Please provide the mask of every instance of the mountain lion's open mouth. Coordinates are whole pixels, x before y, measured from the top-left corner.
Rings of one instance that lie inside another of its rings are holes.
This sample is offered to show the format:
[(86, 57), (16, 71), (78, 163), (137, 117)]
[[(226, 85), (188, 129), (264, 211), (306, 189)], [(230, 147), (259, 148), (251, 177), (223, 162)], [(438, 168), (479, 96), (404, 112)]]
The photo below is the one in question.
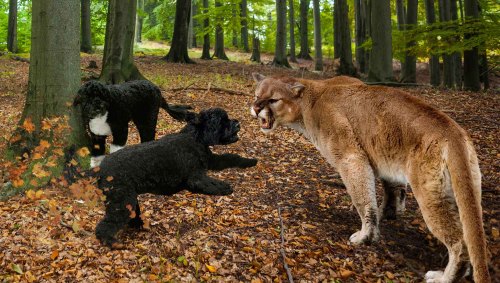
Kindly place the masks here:
[(259, 117), (259, 118), (261, 124), (261, 128), (264, 129), (272, 129), (274, 122), (274, 118), (270, 115), (269, 117), (265, 118)]

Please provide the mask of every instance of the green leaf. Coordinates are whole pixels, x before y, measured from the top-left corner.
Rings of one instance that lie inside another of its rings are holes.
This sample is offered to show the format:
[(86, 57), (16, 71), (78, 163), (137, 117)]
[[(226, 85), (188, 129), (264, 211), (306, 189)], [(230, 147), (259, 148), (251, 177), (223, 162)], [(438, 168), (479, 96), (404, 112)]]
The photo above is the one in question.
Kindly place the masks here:
[(20, 266), (16, 264), (12, 263), (11, 265), (11, 269), (17, 273), (21, 275), (23, 274), (23, 272)]

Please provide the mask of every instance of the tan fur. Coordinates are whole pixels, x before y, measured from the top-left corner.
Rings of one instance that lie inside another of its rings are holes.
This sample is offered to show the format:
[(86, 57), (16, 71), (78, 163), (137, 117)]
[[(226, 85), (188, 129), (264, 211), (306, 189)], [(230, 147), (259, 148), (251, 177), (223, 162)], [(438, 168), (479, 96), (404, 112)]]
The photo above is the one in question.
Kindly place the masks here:
[[(426, 274), (426, 282), (455, 282), (464, 276), (470, 259), (472, 264), (475, 282), (490, 282), (487, 266), (486, 245), (482, 219), (480, 173), (476, 154), (469, 137), (461, 127), (442, 112), (401, 90), (379, 86), (368, 86), (357, 79), (345, 77), (336, 77), (328, 80), (316, 81), (284, 77), (278, 78), (266, 78), (258, 74), (253, 75), (258, 84), (256, 90), (256, 99), (251, 110), (252, 115), (259, 118), (264, 132), (270, 132), (280, 125), (288, 126), (302, 132), (318, 149), (331, 165), (336, 167), (361, 218), (362, 228), (350, 237), (351, 242), (358, 244), (376, 241), (379, 237), (378, 223), (389, 205), (398, 206), (398, 202), (404, 201), (404, 197), (395, 186), (410, 184), (429, 230), (448, 247), (449, 261), (445, 271), (431, 271)], [(386, 196), (381, 208), (377, 208), (374, 179), (378, 177), (384, 181)]]

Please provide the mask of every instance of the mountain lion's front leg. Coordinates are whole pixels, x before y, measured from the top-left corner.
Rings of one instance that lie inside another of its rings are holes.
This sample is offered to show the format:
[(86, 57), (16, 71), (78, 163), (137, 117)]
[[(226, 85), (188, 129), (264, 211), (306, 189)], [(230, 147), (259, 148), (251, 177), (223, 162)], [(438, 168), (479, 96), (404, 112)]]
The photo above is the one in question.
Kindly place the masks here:
[(350, 241), (354, 244), (359, 244), (375, 242), (379, 239), (378, 216), (378, 212), (376, 198), (375, 179), (373, 171), (366, 157), (361, 153), (355, 153), (343, 156), (337, 163), (337, 168), (345, 185), (355, 207), (361, 219), (362, 226), (360, 230), (350, 236)]

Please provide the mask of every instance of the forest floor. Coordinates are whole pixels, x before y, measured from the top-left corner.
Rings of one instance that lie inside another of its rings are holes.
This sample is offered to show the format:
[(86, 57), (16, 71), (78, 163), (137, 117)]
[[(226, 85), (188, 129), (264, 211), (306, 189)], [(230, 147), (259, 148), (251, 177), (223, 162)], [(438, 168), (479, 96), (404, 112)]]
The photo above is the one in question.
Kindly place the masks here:
[[(320, 74), (298, 69), (288, 70), (274, 68), (266, 64), (252, 64), (246, 58), (249, 54), (231, 53), (230, 58), (240, 58), (239, 62), (205, 61), (194, 59), (198, 64), (188, 65), (164, 63), (159, 55), (144, 54), (136, 56), (137, 66), (146, 77), (161, 87), (168, 102), (190, 104), (197, 110), (212, 107), (222, 107), (241, 122), (240, 141), (228, 146), (214, 148), (214, 152), (231, 152), (259, 159), (258, 166), (248, 169), (232, 169), (212, 174), (231, 183), (235, 193), (224, 197), (197, 195), (186, 192), (167, 197), (146, 194), (140, 197), (140, 204), (149, 229), (141, 232), (126, 230), (119, 238), (125, 245), (125, 250), (111, 250), (99, 244), (93, 234), (96, 223), (104, 216), (103, 204), (91, 205), (74, 195), (67, 186), (55, 184), (43, 188), (43, 194), (20, 194), (0, 203), (0, 282), (168, 282), (221, 282), (288, 282), (280, 249), (284, 248), (287, 263), (296, 282), (421, 282), (426, 271), (444, 268), (448, 259), (446, 249), (428, 231), (410, 190), (405, 214), (399, 220), (381, 221), (381, 242), (368, 246), (351, 246), (347, 238), (360, 227), (359, 219), (337, 173), (305, 138), (291, 130), (283, 128), (268, 136), (261, 133), (258, 124), (249, 114), (254, 88), (251, 72), (318, 78), (331, 77), (331, 71)], [(499, 204), (500, 200), (500, 119), (499, 94), (492, 91), (477, 93), (420, 87), (406, 90), (447, 113), (469, 132), (476, 146), (482, 172), (484, 225), (492, 258), (492, 275), (498, 283), (500, 272)], [(24, 105), (29, 65), (0, 55), (0, 157), (5, 149), (6, 141), (18, 122)], [(158, 137), (177, 131), (182, 125), (160, 110)], [(85, 77), (100, 73), (87, 68), (89, 61), (94, 59), (100, 67), (101, 55), (82, 55), (82, 72)], [(138, 135), (132, 125), (128, 144), (138, 143)], [(213, 91), (215, 87), (238, 91), (249, 95)], [(4, 172), (0, 176), (0, 186), (7, 181)], [(281, 241), (282, 227), (285, 242)], [(301, 62), (305, 67), (312, 62)]]

